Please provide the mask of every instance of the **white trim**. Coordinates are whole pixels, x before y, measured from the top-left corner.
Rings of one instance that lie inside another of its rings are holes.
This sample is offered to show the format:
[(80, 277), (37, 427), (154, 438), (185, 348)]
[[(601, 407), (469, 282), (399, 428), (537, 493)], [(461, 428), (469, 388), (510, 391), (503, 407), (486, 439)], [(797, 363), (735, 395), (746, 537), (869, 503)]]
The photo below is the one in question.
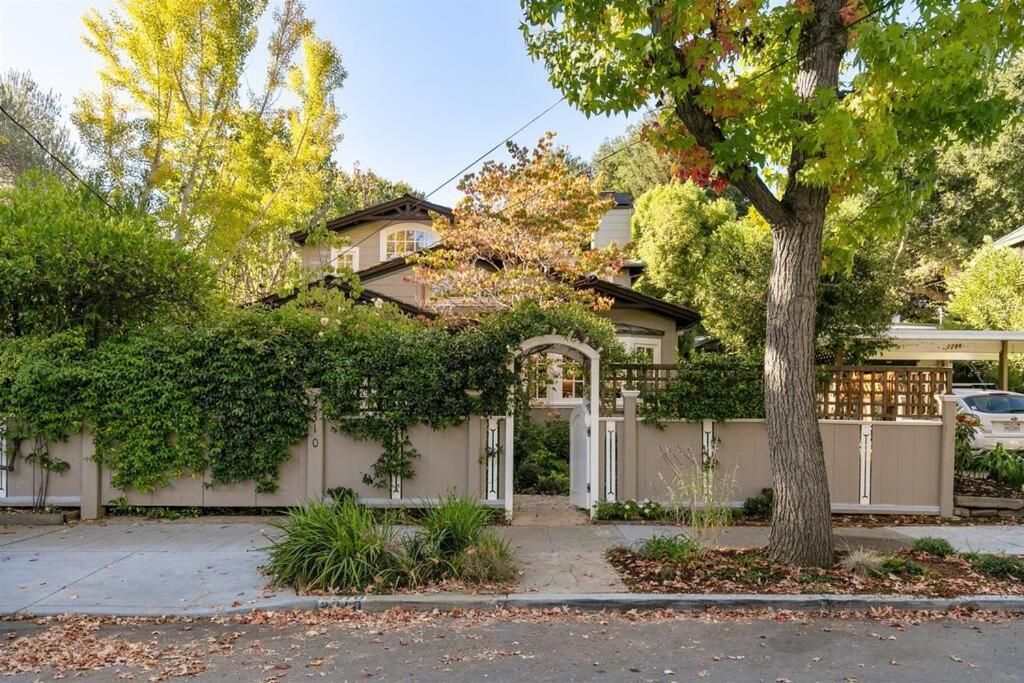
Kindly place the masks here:
[[(80, 506), (81, 501), (80, 496), (48, 496), (43, 504), (50, 506), (62, 506), (75, 507)], [(3, 499), (3, 505), (12, 507), (33, 506), (38, 502), (33, 496), (11, 496)]]
[(412, 253), (417, 250), (389, 257), (387, 255), (387, 238), (391, 235), (401, 231), (410, 230), (421, 232), (431, 236), (433, 240), (429, 246), (437, 243), (438, 237), (429, 224), (414, 222), (404, 222), (392, 226), (379, 232), (379, 261), (383, 263)]
[(351, 269), (354, 273), (360, 270), (359, 250), (359, 246), (342, 246), (340, 247), (331, 247), (329, 253), (329, 263), (332, 268), (336, 269), (340, 267), (339, 259), (344, 256), (351, 255), (352, 262)]
[(391, 499), (402, 499), (402, 488), (403, 484), (402, 477), (397, 475), (392, 474), (390, 478), (390, 491)]
[[(441, 498), (401, 498), (397, 499), (385, 498), (360, 498), (357, 500), (361, 504), (370, 507), (410, 507), (414, 508), (431, 507), (437, 506), (443, 503), (445, 499)], [(499, 508), (504, 506), (504, 499), (492, 500), (478, 500), (480, 504), (489, 507)]]
[(485, 442), (486, 446), (485, 457), (485, 499), (491, 501), (499, 499), (498, 483), (499, 439), (498, 417), (487, 417), (487, 429)]
[(605, 483), (604, 490), (604, 501), (613, 502), (617, 499), (617, 482), (618, 460), (617, 435), (617, 426), (615, 421), (605, 420), (604, 438), (605, 466), (604, 479)]
[(10, 461), (9, 456), (10, 443), (6, 437), (6, 423), (0, 420), (0, 499), (7, 499), (8, 495), (8, 474), (6, 467)]
[(872, 430), (871, 424), (862, 424), (860, 430), (859, 457), (859, 473), (860, 477), (859, 500), (862, 505), (869, 505), (871, 500)]
[(660, 364), (661, 360), (662, 336), (617, 335), (617, 339), (625, 348), (626, 352), (634, 352), (638, 347), (651, 348), (653, 352), (651, 363)]
[(513, 469), (514, 437), (514, 419), (511, 415), (505, 418), (504, 479), (504, 498), (506, 517), (510, 522), (513, 515), (513, 496), (514, 476)]

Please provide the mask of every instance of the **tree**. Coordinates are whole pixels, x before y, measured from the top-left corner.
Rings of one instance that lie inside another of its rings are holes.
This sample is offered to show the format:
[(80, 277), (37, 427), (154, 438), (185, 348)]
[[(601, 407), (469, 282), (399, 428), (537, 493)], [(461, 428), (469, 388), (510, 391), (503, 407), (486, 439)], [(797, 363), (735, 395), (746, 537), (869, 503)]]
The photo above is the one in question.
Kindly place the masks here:
[(696, 306), (697, 278), (703, 266), (710, 238), (722, 226), (736, 220), (736, 207), (725, 198), (711, 199), (704, 189), (690, 180), (683, 184), (675, 181), (649, 190), (636, 200), (631, 228), (634, 251), (637, 258), (645, 263), (645, 270), (637, 284), (639, 290), (691, 308)]
[(591, 276), (607, 278), (617, 274), (625, 259), (617, 246), (594, 250), (588, 249), (602, 216), (611, 208), (611, 201), (602, 199), (595, 181), (572, 172), (566, 150), (554, 148), (553, 133), (549, 133), (531, 150), (508, 142), (511, 163), (487, 161), (477, 173), (462, 178), (458, 187), (465, 195), (453, 209), (453, 217), (434, 216), (433, 227), (441, 247), (418, 255), (415, 259), (414, 279), (433, 288), (435, 307), (447, 313), (465, 315), (488, 310), (511, 308), (527, 300), (549, 307), (580, 301), (599, 309), (610, 304), (589, 290), (575, 287), (580, 279)]
[[(59, 97), (51, 91), (44, 92), (35, 82), (29, 73), (12, 70), (0, 75), (0, 104), (6, 111), (34, 134), (47, 149), (63, 161), (74, 167), (77, 154), (69, 129), (60, 122), (62, 112)], [(29, 135), (6, 116), (0, 113), (0, 187), (9, 186), (21, 175), (30, 170), (37, 169), (57, 171), (58, 166)]]
[(956, 273), (982, 243), (986, 235), (997, 238), (1024, 225), (1024, 133), (1024, 57), (1010, 62), (994, 80), (994, 85), (1016, 104), (1018, 115), (992, 140), (969, 142), (959, 141), (937, 148), (923, 163), (935, 166), (934, 191), (909, 223), (899, 248), (901, 266), (905, 269), (904, 288), (910, 303), (903, 312), (910, 319), (934, 320), (936, 308), (948, 301), (947, 279)]
[[(815, 314), (825, 216), (841, 197), (858, 192), (896, 213), (914, 182), (898, 172), (940, 139), (990, 135), (1010, 110), (1005, 97), (987, 87), (997, 66), (1021, 48), (1024, 10), (1017, 1), (924, 0), (913, 4), (899, 0), (798, 0), (783, 3), (743, 0), (633, 0), (609, 6), (604, 0), (524, 0), (523, 30), (530, 54), (546, 62), (552, 83), (586, 113), (638, 111), (653, 100), (659, 105), (661, 145), (705, 158), (708, 172), (726, 177), (768, 222), (773, 234), (773, 253), (766, 318), (765, 401), (775, 493), (768, 553), (775, 561), (824, 567), (834, 561), (828, 486), (815, 405)], [(848, 268), (850, 254), (867, 239), (865, 232), (900, 225), (895, 221), (862, 222), (841, 237), (827, 267)]]
[(156, 216), (163, 231), (213, 261), (234, 299), (248, 300), (275, 287), (295, 261), (286, 234), (304, 226), (327, 201), (333, 175), (329, 158), (339, 138), (336, 129), (341, 119), (332, 97), (347, 76), (334, 45), (318, 37), (299, 0), (285, 0), (273, 14), (273, 28), (268, 39), (264, 88), (243, 98), (241, 84), (257, 40), (257, 24), (266, 7), (266, 0), (123, 0), (105, 16), (94, 10), (85, 16), (85, 43), (101, 58), (101, 90), (78, 97), (74, 119), (90, 157), (109, 191), (129, 197)]
[(961, 272), (950, 279), (949, 288), (952, 297), (947, 310), (953, 319), (969, 328), (978, 329), (1017, 330), (1024, 329), (1024, 252), (1017, 249), (994, 246), (991, 239), (987, 239), (981, 248), (976, 251)]
[(30, 173), (21, 177), (12, 188), (0, 191), (0, 338), (47, 335), (82, 327), (89, 343), (94, 345), (109, 334), (134, 328), (157, 318), (191, 313), (209, 300), (214, 284), (209, 266), (176, 243), (157, 234), (150, 217), (140, 213), (114, 212), (83, 188), (70, 186), (53, 176)]
[(333, 181), (332, 188), (324, 208), (321, 212), (322, 217), (328, 219), (348, 214), (406, 194), (420, 196), (409, 184), (403, 181), (392, 181), (381, 176), (369, 169), (363, 170), (357, 162), (350, 173), (338, 171)]
[(623, 135), (605, 140), (594, 154), (592, 162), (598, 169), (602, 189), (606, 191), (627, 192), (634, 198), (638, 198), (646, 192), (654, 188), (671, 182), (675, 177), (670, 156), (644, 138), (644, 126), (629, 126)]

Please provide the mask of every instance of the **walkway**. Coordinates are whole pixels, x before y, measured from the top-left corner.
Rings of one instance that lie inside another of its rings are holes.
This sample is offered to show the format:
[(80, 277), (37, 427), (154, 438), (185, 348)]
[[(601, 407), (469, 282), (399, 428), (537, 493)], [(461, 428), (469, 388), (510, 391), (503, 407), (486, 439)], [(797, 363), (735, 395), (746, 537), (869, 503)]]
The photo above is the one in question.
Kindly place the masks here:
[[(169, 521), (109, 520), (66, 527), (0, 527), (0, 615), (21, 611), (56, 613), (63, 611), (114, 613), (128, 609), (135, 614), (183, 613), (239, 607), (271, 608), (293, 597), (291, 591), (270, 591), (258, 567), (267, 561), (264, 552), (272, 518), (227, 518)], [(604, 551), (613, 546), (630, 544), (657, 534), (675, 534), (686, 530), (677, 527), (627, 524), (570, 526), (546, 525), (498, 527), (501, 534), (518, 549), (523, 568), (518, 592), (569, 593), (620, 593), (626, 589), (604, 559)], [(978, 526), (948, 527), (927, 526), (890, 528), (840, 528), (836, 530), (838, 547), (872, 546), (886, 548), (909, 544), (912, 538), (923, 536), (945, 537), (962, 550), (997, 551), (1024, 554), (1024, 526)], [(726, 547), (749, 547), (765, 544), (767, 527), (731, 527), (723, 530), (717, 544)]]

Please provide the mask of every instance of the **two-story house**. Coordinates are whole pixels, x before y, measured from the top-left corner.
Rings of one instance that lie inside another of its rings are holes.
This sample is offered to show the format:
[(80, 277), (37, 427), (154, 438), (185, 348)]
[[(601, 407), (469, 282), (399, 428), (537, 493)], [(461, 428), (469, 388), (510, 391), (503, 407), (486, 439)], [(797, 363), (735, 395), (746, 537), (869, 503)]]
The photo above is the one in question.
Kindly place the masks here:
[[(364, 290), (361, 298), (366, 301), (382, 300), (394, 303), (407, 314), (431, 316), (429, 287), (412, 280), (412, 265), (405, 259), (409, 254), (436, 245), (437, 237), (433, 231), (430, 213), (453, 216), (450, 208), (405, 195), (328, 221), (325, 228), (346, 238), (347, 246), (333, 247), (323, 244), (308, 244), (305, 230), (290, 235), (300, 247), (303, 266), (312, 271), (328, 264), (348, 266), (357, 273)], [(619, 338), (626, 348), (653, 363), (675, 363), (679, 334), (699, 322), (699, 315), (690, 309), (635, 291), (631, 286), (644, 267), (639, 262), (629, 262), (613, 281), (591, 279), (577, 285), (593, 289), (614, 302), (610, 309), (602, 313), (614, 323)], [(628, 194), (608, 193), (616, 204), (602, 218), (593, 238), (595, 249), (614, 243), (625, 244), (630, 241), (632, 202)], [(559, 367), (557, 381), (550, 383), (539, 398), (550, 404), (570, 403), (582, 397), (582, 374)]]

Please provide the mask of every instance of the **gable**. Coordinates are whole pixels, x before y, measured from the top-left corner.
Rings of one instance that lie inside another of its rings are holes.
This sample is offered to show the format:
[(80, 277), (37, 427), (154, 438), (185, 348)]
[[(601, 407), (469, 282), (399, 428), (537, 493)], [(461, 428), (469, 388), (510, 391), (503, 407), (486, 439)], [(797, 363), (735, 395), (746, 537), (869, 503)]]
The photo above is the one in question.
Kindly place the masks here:
[[(324, 227), (331, 232), (343, 232), (367, 223), (381, 221), (389, 223), (431, 221), (431, 212), (450, 217), (452, 213), (450, 208), (423, 200), (410, 195), (403, 196), (327, 221)], [(290, 238), (300, 245), (304, 244), (309, 232), (307, 229), (291, 233)]]

